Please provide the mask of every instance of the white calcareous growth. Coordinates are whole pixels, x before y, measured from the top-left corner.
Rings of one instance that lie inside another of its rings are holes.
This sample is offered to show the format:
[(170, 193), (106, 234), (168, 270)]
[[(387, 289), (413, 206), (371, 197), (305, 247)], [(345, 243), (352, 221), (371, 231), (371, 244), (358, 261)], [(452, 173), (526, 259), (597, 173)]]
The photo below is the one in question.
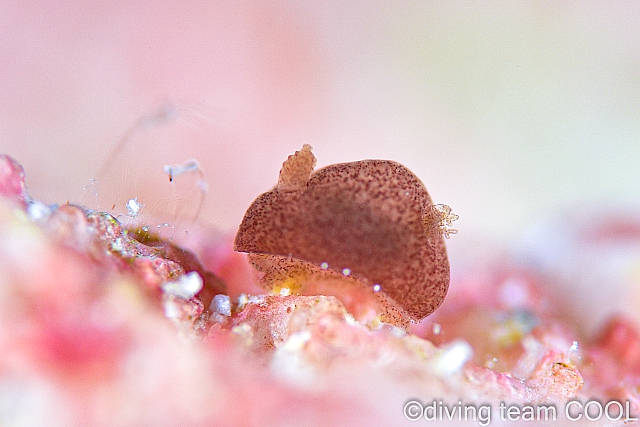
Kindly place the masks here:
[(463, 340), (456, 340), (444, 346), (440, 349), (441, 353), (433, 360), (433, 367), (436, 375), (444, 379), (449, 379), (456, 375), (461, 373), (463, 366), (473, 357), (473, 350), (469, 343)]
[(203, 286), (203, 278), (196, 272), (194, 271), (181, 276), (175, 281), (168, 282), (162, 285), (162, 288), (165, 293), (188, 300), (192, 298), (202, 290)]
[(305, 360), (303, 349), (306, 344), (313, 338), (309, 331), (301, 331), (290, 335), (287, 340), (277, 347), (271, 362), (271, 370), (277, 376), (299, 387), (311, 387), (317, 380), (317, 373), (314, 367)]
[(210, 305), (210, 310), (215, 313), (219, 313), (227, 317), (231, 316), (231, 304), (229, 296), (223, 294), (215, 295)]
[(138, 202), (137, 198), (135, 198), (129, 200), (126, 205), (128, 212), (128, 216), (135, 218), (138, 216), (139, 212), (143, 205), (139, 203)]

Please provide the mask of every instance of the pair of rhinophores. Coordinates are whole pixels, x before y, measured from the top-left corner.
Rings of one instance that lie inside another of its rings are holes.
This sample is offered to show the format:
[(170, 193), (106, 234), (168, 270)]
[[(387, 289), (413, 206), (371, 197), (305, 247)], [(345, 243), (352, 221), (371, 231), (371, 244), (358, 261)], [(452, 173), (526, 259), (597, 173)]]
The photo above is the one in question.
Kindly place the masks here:
[[(447, 205), (434, 205), (423, 183), (408, 169), (397, 162), (386, 160), (367, 160), (329, 165), (314, 172), (316, 160), (308, 144), (284, 162), (275, 188), (257, 197), (247, 210), (236, 235), (234, 250), (249, 253), (249, 261), (261, 274), (260, 283), (275, 294), (283, 291), (311, 295), (337, 295), (351, 311), (366, 317), (368, 308), (378, 320), (403, 326), (419, 321), (434, 311), (443, 301), (449, 285), (449, 266), (444, 239), (457, 231), (448, 227), (458, 218)], [(169, 105), (137, 122), (116, 147), (94, 181), (96, 197), (101, 196), (101, 209), (111, 211), (135, 227), (144, 225), (149, 232), (160, 231), (164, 227), (171, 227), (170, 222), (157, 223), (158, 230), (149, 229), (150, 218), (176, 218), (194, 220), (201, 210), (207, 189), (204, 173), (196, 160), (177, 157), (181, 147), (171, 153), (165, 140), (179, 137), (183, 142), (192, 127), (197, 129), (201, 116), (187, 115), (184, 128), (167, 132), (163, 125), (174, 125), (176, 118), (192, 112)], [(136, 165), (151, 159), (158, 164), (155, 176), (149, 176), (150, 182), (127, 188), (128, 179), (136, 174)], [(148, 185), (164, 186), (163, 192), (143, 199), (138, 197), (140, 188)], [(109, 176), (117, 176), (117, 185), (109, 183)], [(360, 300), (366, 309), (357, 307)], [(117, 189), (120, 194), (107, 193)], [(92, 206), (90, 198), (85, 204)]]

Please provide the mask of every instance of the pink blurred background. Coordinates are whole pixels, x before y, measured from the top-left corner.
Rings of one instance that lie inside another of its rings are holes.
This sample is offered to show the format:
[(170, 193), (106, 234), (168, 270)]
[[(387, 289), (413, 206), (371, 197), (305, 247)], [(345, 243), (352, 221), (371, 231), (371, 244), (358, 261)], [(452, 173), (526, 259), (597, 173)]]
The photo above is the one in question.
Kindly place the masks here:
[[(125, 2), (51, 1), (35, 3), (3, 1), (0, 23), (0, 151), (12, 155), (25, 166), (30, 194), (48, 203), (71, 201), (87, 203), (87, 187), (107, 162), (107, 172), (99, 177), (104, 187), (143, 200), (158, 199), (154, 180), (164, 179), (156, 164), (197, 158), (205, 172), (209, 188), (202, 216), (210, 226), (233, 232), (252, 199), (275, 184), (282, 160), (305, 143), (313, 145), (320, 165), (366, 158), (389, 158), (405, 164), (423, 180), (436, 203), (448, 203), (461, 218), (456, 225), (461, 233), (448, 243), (454, 269), (459, 259), (485, 255), (487, 247), (509, 245), (535, 222), (574, 207), (604, 205), (637, 207), (640, 197), (640, 4), (635, 2), (399, 2), (365, 1)], [(138, 127), (123, 147), (117, 143), (137, 123), (154, 114), (164, 104), (178, 111), (178, 118), (167, 126)]]

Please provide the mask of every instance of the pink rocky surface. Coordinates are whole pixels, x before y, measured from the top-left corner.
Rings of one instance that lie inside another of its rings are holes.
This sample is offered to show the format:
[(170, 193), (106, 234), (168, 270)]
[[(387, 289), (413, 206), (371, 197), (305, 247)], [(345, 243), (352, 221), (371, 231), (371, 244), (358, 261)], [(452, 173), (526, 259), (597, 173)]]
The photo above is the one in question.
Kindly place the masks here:
[[(426, 425), (428, 420), (408, 421), (403, 414), (404, 405), (411, 399), (492, 406), (491, 425), (519, 425), (499, 419), (498, 406), (501, 401), (521, 405), (556, 404), (559, 423), (580, 425), (562, 418), (563, 405), (571, 399), (630, 400), (632, 414), (640, 414), (640, 336), (634, 322), (620, 316), (602, 324), (597, 333), (589, 334), (551, 298), (544, 274), (507, 263), (453, 277), (448, 296), (439, 310), (407, 331), (384, 323), (366, 325), (358, 322), (334, 296), (258, 295), (245, 257), (232, 252), (230, 239), (191, 238), (188, 252), (171, 243), (125, 230), (113, 216), (68, 205), (50, 208), (30, 199), (25, 190), (23, 169), (10, 157), (0, 156), (0, 421), (0, 425), (107, 426), (363, 425)], [(444, 420), (437, 425), (456, 425), (462, 422)]]

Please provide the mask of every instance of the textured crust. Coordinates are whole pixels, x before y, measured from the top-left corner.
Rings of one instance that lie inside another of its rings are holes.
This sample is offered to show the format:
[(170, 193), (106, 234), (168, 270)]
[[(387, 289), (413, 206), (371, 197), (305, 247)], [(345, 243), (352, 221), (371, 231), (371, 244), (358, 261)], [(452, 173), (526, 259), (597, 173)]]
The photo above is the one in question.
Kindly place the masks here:
[(364, 160), (356, 162), (330, 165), (312, 174), (306, 186), (298, 191), (283, 192), (275, 189), (259, 196), (247, 210), (236, 237), (235, 249), (244, 252), (268, 254), (296, 258), (318, 265), (326, 262), (331, 270), (341, 272), (345, 269), (368, 286), (377, 285), (416, 322), (433, 312), (443, 301), (449, 285), (449, 265), (442, 235), (431, 230), (438, 225), (426, 221), (433, 208), (432, 202), (422, 182), (410, 171), (399, 163), (383, 160)]

